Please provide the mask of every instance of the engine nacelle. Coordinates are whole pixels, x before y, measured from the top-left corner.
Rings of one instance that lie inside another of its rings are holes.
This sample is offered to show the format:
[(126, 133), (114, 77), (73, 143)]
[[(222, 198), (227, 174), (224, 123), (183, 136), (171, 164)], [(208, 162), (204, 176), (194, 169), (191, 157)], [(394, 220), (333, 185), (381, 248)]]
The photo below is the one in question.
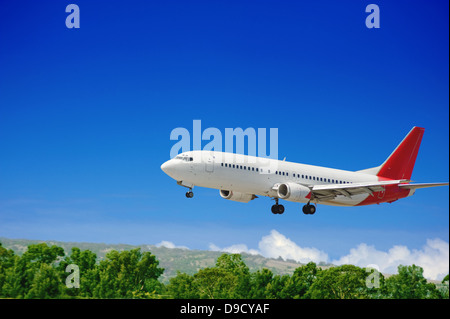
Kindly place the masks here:
[(289, 201), (300, 202), (305, 202), (305, 203), (309, 201), (311, 197), (311, 192), (309, 188), (295, 183), (283, 183), (278, 186), (278, 188), (277, 193), (279, 198), (284, 199)]
[(220, 195), (222, 198), (234, 201), (240, 202), (244, 202), (246, 203), (256, 198), (256, 196), (252, 194), (247, 194), (239, 192), (230, 191), (226, 190), (220, 190)]

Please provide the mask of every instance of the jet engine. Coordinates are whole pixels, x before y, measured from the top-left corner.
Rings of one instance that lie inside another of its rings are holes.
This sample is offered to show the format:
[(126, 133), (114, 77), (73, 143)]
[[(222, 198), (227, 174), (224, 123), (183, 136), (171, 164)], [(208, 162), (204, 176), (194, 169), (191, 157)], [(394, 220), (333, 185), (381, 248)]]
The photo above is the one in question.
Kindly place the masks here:
[(248, 202), (258, 197), (252, 194), (248, 194), (226, 190), (220, 190), (220, 195), (222, 198), (234, 201), (247, 203)]
[(307, 202), (310, 200), (311, 196), (311, 192), (309, 188), (295, 183), (283, 183), (278, 186), (277, 194), (278, 193), (279, 198), (295, 202)]

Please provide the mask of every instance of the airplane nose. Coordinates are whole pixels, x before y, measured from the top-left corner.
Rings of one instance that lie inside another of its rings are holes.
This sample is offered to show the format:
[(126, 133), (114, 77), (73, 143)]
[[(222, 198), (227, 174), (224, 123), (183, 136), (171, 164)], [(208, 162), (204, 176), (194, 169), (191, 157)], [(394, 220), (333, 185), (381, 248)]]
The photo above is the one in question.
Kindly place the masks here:
[(161, 170), (167, 174), (167, 170), (169, 165), (167, 160), (166, 162), (164, 162), (161, 166)]
[(166, 173), (168, 175), (170, 175), (173, 171), (174, 165), (172, 161), (170, 160), (168, 161), (167, 161), (161, 165), (161, 167), (162, 171)]

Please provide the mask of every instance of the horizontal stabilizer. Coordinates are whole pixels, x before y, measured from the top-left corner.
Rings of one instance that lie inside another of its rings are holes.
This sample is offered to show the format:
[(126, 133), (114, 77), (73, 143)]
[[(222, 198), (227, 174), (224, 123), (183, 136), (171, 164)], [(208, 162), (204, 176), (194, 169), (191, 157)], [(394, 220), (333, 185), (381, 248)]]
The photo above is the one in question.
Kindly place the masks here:
[(423, 183), (411, 184), (407, 184), (399, 185), (400, 188), (415, 189), (432, 187), (443, 186), (447, 186), (449, 185), (448, 181), (447, 183)]

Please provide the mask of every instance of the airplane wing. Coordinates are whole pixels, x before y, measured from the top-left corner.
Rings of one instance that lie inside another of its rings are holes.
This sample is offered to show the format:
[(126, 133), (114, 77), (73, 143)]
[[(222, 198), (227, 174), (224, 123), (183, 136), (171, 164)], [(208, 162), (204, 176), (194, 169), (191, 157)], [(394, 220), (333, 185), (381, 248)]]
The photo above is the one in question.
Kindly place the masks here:
[(393, 185), (408, 182), (404, 180), (393, 180), (391, 181), (368, 182), (360, 183), (337, 184), (327, 185), (319, 185), (309, 186), (313, 195), (319, 200), (325, 201), (334, 199), (337, 195), (342, 195), (350, 198), (352, 196), (362, 194), (368, 194), (373, 195), (374, 192), (384, 191), (384, 186)]
[(373, 192), (379, 192), (384, 190), (384, 186), (393, 185), (397, 184), (400, 188), (413, 189), (432, 187), (439, 186), (445, 186), (450, 184), (448, 183), (425, 183), (409, 184), (409, 181), (405, 180), (392, 180), (390, 181), (369, 182), (361, 183), (340, 184), (324, 185), (319, 185), (309, 186), (314, 197), (320, 200), (325, 201), (334, 199), (337, 195), (342, 195), (350, 198), (352, 196), (362, 194), (369, 194), (373, 196)]

